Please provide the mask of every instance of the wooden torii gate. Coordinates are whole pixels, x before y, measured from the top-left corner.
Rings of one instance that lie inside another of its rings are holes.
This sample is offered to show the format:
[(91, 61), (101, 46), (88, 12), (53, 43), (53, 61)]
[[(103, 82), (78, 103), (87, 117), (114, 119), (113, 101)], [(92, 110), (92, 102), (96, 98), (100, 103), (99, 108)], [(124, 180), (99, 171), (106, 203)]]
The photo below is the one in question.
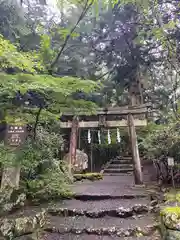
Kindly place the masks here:
[(143, 184), (143, 179), (140, 159), (139, 154), (136, 131), (136, 127), (142, 127), (147, 125), (147, 113), (150, 111), (148, 110), (151, 105), (145, 104), (138, 106), (131, 106), (117, 107), (113, 108), (97, 109), (97, 111), (91, 115), (86, 115), (86, 113), (77, 111), (78, 113), (78, 117), (73, 115), (72, 113), (64, 113), (62, 117), (61, 116), (61, 121), (60, 125), (62, 129), (71, 129), (70, 145), (69, 150), (69, 169), (71, 172), (71, 167), (74, 163), (76, 159), (76, 154), (78, 134), (78, 128), (102, 128), (100, 127), (108, 128), (123, 128), (128, 127), (130, 140), (131, 144), (133, 165), (134, 167), (134, 172), (135, 184)]

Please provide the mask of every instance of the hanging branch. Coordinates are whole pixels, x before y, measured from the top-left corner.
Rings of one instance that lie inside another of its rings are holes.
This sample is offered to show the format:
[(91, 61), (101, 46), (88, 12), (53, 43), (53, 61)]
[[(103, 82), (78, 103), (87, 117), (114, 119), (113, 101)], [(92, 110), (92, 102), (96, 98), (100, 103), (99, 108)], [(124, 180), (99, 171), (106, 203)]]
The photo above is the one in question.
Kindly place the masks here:
[(93, 5), (94, 1), (95, 0), (91, 0), (90, 4), (89, 1), (90, 0), (86, 0), (86, 1), (80, 16), (79, 17), (76, 23), (72, 28), (69, 33), (66, 37), (64, 42), (57, 55), (52, 63), (51, 63), (49, 71), (48, 69), (49, 74), (51, 74), (52, 76), (53, 70), (53, 69), (58, 61), (64, 50), (67, 44), (70, 39), (71, 36), (81, 21), (85, 16), (92, 5)]
[(36, 119), (33, 131), (33, 138), (35, 141), (37, 132), (37, 128), (39, 121), (40, 115), (43, 108), (41, 107), (40, 107), (36, 115)]

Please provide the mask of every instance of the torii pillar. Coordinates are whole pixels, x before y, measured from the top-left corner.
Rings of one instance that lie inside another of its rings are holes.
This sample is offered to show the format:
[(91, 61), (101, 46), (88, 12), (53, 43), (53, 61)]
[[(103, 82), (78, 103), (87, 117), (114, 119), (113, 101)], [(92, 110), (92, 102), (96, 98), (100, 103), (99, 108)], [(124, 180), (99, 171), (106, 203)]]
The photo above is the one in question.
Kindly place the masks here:
[(141, 161), (140, 159), (138, 146), (137, 139), (136, 131), (134, 123), (134, 119), (132, 114), (130, 114), (129, 113), (128, 118), (129, 133), (130, 139), (132, 152), (132, 156), (134, 172), (134, 176), (135, 184), (138, 185), (142, 185), (143, 183), (143, 176), (142, 172)]
[(70, 139), (69, 156), (69, 173), (73, 172), (72, 171), (72, 167), (76, 161), (76, 152), (77, 146), (78, 132), (79, 122), (77, 117), (74, 117), (72, 121), (71, 134)]
[[(141, 164), (141, 160), (140, 160), (138, 144), (136, 131), (134, 122), (134, 118), (132, 114), (130, 114), (128, 115), (128, 119), (129, 135), (131, 144), (132, 156), (134, 172), (134, 176), (135, 184), (138, 185), (143, 185), (143, 177)], [(139, 81), (134, 81), (134, 82), (130, 87), (129, 92), (131, 100), (131, 106), (136, 106), (142, 104), (143, 102), (142, 95), (141, 97), (140, 90), (141, 86), (139, 83)]]

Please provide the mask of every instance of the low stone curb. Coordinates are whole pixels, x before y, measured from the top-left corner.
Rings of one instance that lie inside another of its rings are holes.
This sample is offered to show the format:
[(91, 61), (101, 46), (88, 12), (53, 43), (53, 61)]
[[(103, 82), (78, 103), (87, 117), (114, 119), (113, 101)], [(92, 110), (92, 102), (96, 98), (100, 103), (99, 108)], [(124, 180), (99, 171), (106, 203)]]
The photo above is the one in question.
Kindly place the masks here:
[(147, 236), (151, 236), (157, 229), (159, 225), (160, 224), (154, 224), (152, 225), (147, 226), (143, 229), (139, 228), (141, 227), (136, 227), (136, 226), (131, 228), (125, 229), (113, 227), (107, 228), (82, 228), (84, 229), (76, 228), (66, 228), (58, 229), (55, 227), (47, 227), (45, 230), (46, 232), (63, 234), (67, 234), (67, 233), (71, 234), (75, 234), (79, 235), (84, 234), (94, 235), (103, 236), (108, 236), (127, 237), (134, 237)]
[(131, 217), (135, 215), (138, 215), (148, 213), (152, 213), (156, 211), (156, 208), (154, 207), (149, 206), (140, 204), (135, 204), (135, 205), (129, 208), (125, 208), (121, 207), (116, 209), (102, 210), (91, 211), (85, 210), (74, 209), (62, 208), (50, 208), (48, 209), (48, 213), (53, 216), (69, 217), (80, 216), (85, 216), (91, 218), (100, 218), (106, 216), (117, 217), (122, 218), (126, 218)]

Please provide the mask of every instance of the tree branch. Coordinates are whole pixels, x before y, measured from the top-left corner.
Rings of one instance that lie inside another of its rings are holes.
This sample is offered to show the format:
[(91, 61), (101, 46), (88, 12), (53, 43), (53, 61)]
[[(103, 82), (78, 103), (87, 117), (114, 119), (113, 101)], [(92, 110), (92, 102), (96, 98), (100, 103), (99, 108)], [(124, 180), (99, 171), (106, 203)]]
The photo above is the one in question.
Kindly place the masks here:
[(48, 70), (49, 74), (51, 74), (52, 76), (53, 70), (53, 69), (58, 61), (66, 46), (73, 32), (74, 32), (78, 25), (84, 17), (92, 5), (93, 4), (93, 0), (88, 4), (88, 2), (90, 1), (86, 0), (86, 2), (80, 16), (79, 17), (75, 25), (74, 25), (70, 31), (71, 32), (67, 35), (63, 44), (59, 51), (59, 52), (52, 63), (51, 62), (50, 69)]
[(36, 137), (37, 127), (39, 122), (39, 118), (42, 110), (42, 107), (40, 107), (37, 113), (36, 118), (35, 125), (33, 131), (34, 135), (33, 133), (33, 138), (35, 141)]

